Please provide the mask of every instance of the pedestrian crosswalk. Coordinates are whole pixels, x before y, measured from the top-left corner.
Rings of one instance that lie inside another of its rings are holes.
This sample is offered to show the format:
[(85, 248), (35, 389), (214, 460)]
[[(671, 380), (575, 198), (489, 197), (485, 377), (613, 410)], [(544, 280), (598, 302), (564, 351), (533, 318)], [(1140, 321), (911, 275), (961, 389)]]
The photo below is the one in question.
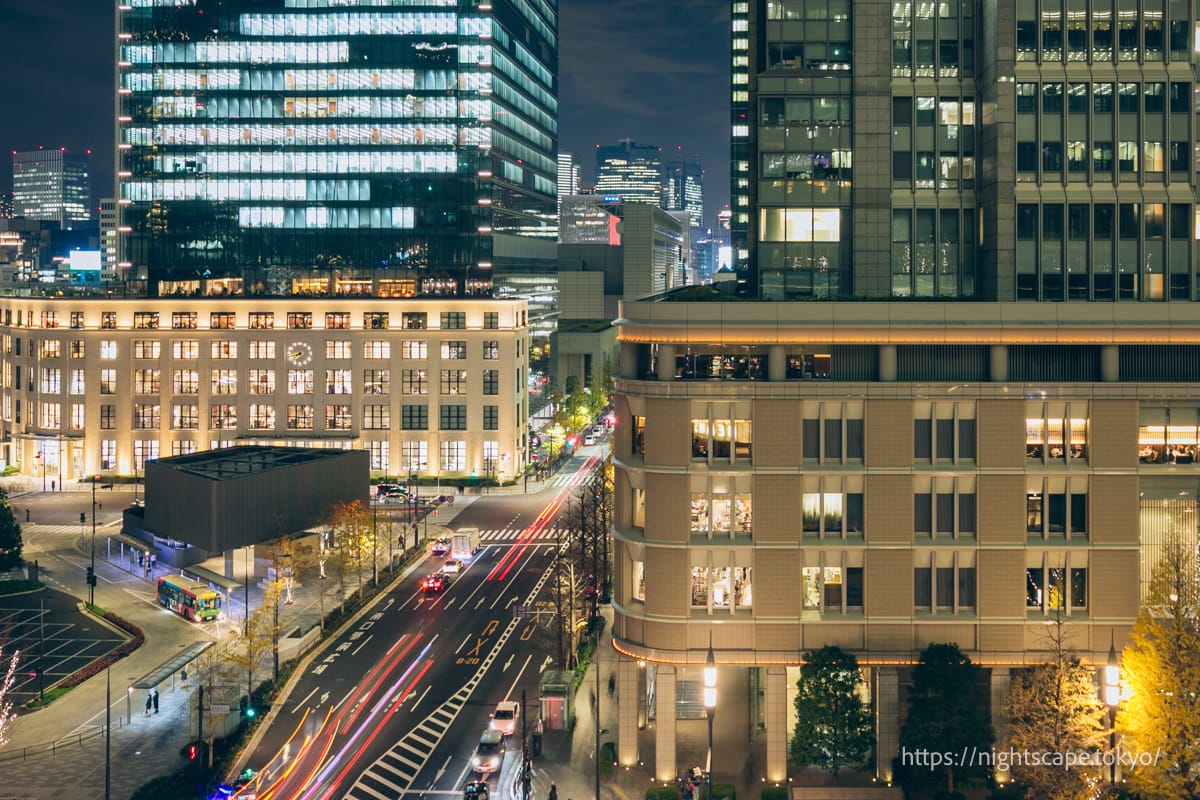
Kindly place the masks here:
[(22, 523), (22, 531), (27, 536), (34, 534), (78, 534), (90, 531), (91, 529), (89, 525), (81, 525), (80, 523), (61, 525), (55, 525), (28, 523)]
[(556, 541), (560, 531), (564, 538), (568, 536), (569, 531), (565, 528), (561, 529), (553, 527), (548, 527), (527, 536), (525, 528), (513, 528), (481, 530), (480, 535), (480, 541), (486, 543), (500, 544), (522, 540), (541, 542), (552, 542)]

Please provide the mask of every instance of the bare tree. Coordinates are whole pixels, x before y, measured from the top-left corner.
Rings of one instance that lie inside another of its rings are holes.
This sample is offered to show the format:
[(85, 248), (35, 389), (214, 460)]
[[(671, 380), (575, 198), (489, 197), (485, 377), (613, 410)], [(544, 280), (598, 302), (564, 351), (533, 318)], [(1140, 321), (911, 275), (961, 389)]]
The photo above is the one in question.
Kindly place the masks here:
[(12, 693), (19, 661), (20, 651), (12, 648), (11, 654), (5, 659), (5, 648), (0, 641), (0, 749), (8, 742), (7, 732), (15, 716), (12, 698)]

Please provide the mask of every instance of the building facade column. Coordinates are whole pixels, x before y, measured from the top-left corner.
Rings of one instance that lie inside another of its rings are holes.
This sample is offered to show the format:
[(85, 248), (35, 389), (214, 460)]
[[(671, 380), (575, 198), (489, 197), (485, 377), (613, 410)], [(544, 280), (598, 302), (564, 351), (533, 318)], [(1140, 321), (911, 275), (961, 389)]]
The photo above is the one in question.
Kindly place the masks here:
[(1104, 382), (1118, 382), (1120, 378), (1119, 361), (1119, 350), (1117, 345), (1102, 345), (1100, 354), (1101, 370), (1101, 380)]
[(618, 658), (617, 670), (618, 714), (617, 737), (617, 758), (619, 765), (626, 767), (636, 765), (638, 761), (638, 738), (641, 697), (640, 684), (640, 671), (637, 662), (624, 656)]
[(1008, 356), (1007, 345), (995, 344), (990, 346), (989, 375), (991, 382), (1008, 382)]
[[(1006, 711), (1011, 679), (1010, 669), (1006, 667), (991, 667), (990, 672), (990, 713), (996, 751), (1008, 749), (1008, 726), (1009, 718)], [(1003, 770), (997, 764), (996, 771), (996, 778), (998, 783), (1006, 783), (1011, 779), (1006, 766)]]
[(781, 345), (771, 345), (768, 350), (767, 376), (769, 381), (782, 381), (786, 380), (787, 368), (787, 355), (785, 346)]
[(628, 379), (638, 379), (638, 364), (639, 348), (642, 346), (633, 342), (621, 342), (619, 356), (618, 375), (623, 378)]
[(766, 779), (771, 782), (781, 782), (787, 779), (787, 743), (788, 739), (787, 720), (787, 677), (786, 668), (782, 666), (773, 666), (766, 669), (766, 698), (764, 712), (764, 718), (766, 733)]
[(673, 381), (675, 377), (676, 366), (675, 345), (671, 344), (658, 344), (658, 350), (656, 368), (657, 379), (660, 381)]
[(223, 554), (224, 558), (224, 577), (230, 579), (234, 579), (234, 555), (237, 550), (231, 549), (226, 549)]
[(896, 345), (888, 344), (883, 344), (878, 346), (878, 360), (879, 380), (885, 382), (896, 382), (898, 374), (898, 358)]
[(879, 667), (874, 670), (875, 676), (876, 750), (876, 778), (889, 784), (893, 781), (893, 761), (899, 754), (899, 708), (898, 673), (895, 667)]
[(676, 682), (677, 674), (675, 666), (659, 665), (655, 672), (655, 701), (656, 719), (655, 742), (655, 777), (661, 781), (672, 781), (677, 777), (676, 768)]

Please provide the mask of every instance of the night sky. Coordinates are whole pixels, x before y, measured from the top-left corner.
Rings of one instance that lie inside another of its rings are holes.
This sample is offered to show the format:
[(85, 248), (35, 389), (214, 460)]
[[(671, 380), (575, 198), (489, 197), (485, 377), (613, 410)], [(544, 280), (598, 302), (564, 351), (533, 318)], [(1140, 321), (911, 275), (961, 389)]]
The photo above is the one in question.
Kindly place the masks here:
[[(560, 0), (560, 149), (578, 155), (586, 183), (592, 179), (595, 146), (628, 137), (642, 143), (701, 156), (705, 172), (706, 227), (729, 198), (729, 92), (728, 3), (712, 0)], [(11, 189), (11, 152), (41, 146), (93, 151), (93, 193), (97, 198), (111, 194), (113, 168), (114, 0), (0, 0), (0, 148), (0, 191)]]

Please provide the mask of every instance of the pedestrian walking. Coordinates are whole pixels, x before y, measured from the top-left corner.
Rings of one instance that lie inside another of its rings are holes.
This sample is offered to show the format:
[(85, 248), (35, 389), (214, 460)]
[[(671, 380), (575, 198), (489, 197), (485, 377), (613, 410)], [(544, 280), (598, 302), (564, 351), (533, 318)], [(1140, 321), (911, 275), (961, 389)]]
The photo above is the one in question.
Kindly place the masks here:
[(615, 673), (610, 673), (608, 680), (608, 694), (611, 698), (614, 695), (616, 683), (615, 677)]
[(153, 703), (153, 698), (151, 693), (147, 693), (144, 715), (150, 716)]
[(549, 795), (548, 800), (558, 800), (556, 784), (552, 783), (549, 791)]
[(151, 695), (153, 703), (153, 713), (155, 714), (159, 713), (159, 693), (156, 687), (151, 690)]

